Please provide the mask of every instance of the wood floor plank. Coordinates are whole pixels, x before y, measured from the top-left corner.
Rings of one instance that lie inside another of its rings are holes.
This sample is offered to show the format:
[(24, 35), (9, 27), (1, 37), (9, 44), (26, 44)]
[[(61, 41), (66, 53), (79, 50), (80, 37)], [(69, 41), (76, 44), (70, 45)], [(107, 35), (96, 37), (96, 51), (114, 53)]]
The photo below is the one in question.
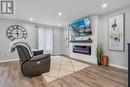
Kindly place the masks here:
[(20, 69), (20, 65), (18, 61), (14, 62), (0, 63), (0, 87), (128, 87), (128, 71), (126, 70), (121, 69), (109, 66), (100, 66), (93, 64), (85, 62), (83, 63), (86, 63), (90, 65), (90, 67), (88, 67), (80, 71), (74, 73), (70, 75), (64, 77), (57, 80), (55, 80), (49, 83), (40, 75), (35, 77), (30, 78), (26, 77), (23, 77), (23, 76)]

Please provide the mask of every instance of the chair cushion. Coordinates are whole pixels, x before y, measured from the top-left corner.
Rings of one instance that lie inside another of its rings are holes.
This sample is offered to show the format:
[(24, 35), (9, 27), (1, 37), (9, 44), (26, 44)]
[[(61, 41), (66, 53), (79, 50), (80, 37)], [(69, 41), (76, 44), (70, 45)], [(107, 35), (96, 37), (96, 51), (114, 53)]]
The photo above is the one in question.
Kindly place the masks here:
[(38, 61), (42, 60), (46, 58), (50, 58), (50, 54), (45, 54), (43, 55), (39, 55), (35, 56), (29, 60), (32, 61), (30, 62)]

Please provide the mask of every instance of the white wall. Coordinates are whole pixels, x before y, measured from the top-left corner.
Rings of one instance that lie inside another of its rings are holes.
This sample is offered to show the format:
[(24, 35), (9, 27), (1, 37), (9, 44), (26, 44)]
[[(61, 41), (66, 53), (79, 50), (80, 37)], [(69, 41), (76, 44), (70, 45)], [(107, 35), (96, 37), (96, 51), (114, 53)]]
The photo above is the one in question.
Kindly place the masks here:
[[(104, 47), (105, 54), (109, 56), (110, 60), (110, 64), (114, 66), (126, 69), (128, 69), (128, 53), (127, 49), (128, 51), (127, 43), (129, 43), (130, 41), (130, 7), (126, 7), (128, 8), (125, 8), (121, 10), (114, 11), (104, 15), (100, 16), (99, 17), (99, 23), (98, 36), (99, 34), (98, 39), (99, 43), (102, 43)], [(108, 48), (108, 17), (114, 15), (119, 14), (121, 13), (125, 13), (125, 50), (124, 52), (116, 51), (109, 51)]]
[(9, 40), (6, 36), (6, 32), (7, 28), (8, 28), (12, 25), (19, 25), (23, 27), (27, 30), (27, 35), (28, 33), (27, 38), (27, 39), (29, 43), (32, 48), (37, 48), (37, 31), (34, 24), (23, 22), (11, 20), (4, 19), (6, 20), (3, 19), (0, 19), (0, 60), (13, 59), (18, 58), (16, 50), (14, 53), (10, 53), (9, 50), (9, 46), (12, 41)]
[[(38, 47), (38, 32), (36, 27), (35, 27), (37, 24), (30, 23), (21, 21), (12, 20), (4, 19), (0, 19), (0, 60), (4, 60), (13, 59), (19, 58), (18, 57), (17, 51), (16, 51), (12, 53), (9, 52), (9, 46), (12, 41), (9, 40), (6, 36), (6, 32), (7, 28), (11, 26), (12, 25), (18, 25), (22, 26), (26, 29), (28, 34), (27, 36), (27, 40), (29, 43), (32, 49), (37, 49)], [(54, 29), (54, 54), (61, 54), (63, 51), (63, 29), (58, 27), (53, 27)], [(40, 25), (43, 26), (45, 25)]]
[[(130, 6), (128, 7), (127, 7), (123, 9), (118, 10), (110, 12), (106, 14), (97, 16), (96, 23), (97, 21), (96, 25), (97, 29), (96, 27), (97, 31), (97, 38), (99, 38), (95, 41), (98, 41), (96, 42), (102, 44), (104, 48), (105, 55), (108, 55), (109, 56), (110, 64), (110, 65), (121, 68), (126, 69), (128, 69), (128, 48), (127, 43), (130, 43), (130, 23), (129, 25), (130, 21)], [(114, 15), (119, 14), (121, 13), (125, 13), (125, 50), (124, 52), (116, 51), (109, 51), (108, 48), (108, 17)], [(96, 63), (96, 58), (94, 57), (92, 58), (81, 54), (73, 53), (72, 52), (72, 45), (74, 44), (70, 43), (70, 55), (71, 57), (87, 61), (94, 63)], [(85, 44), (80, 44), (83, 45)], [(87, 44), (90, 45), (92, 44)]]
[(68, 55), (69, 55), (69, 28), (67, 27), (66, 26), (63, 30), (63, 34), (64, 32), (63, 37), (63, 54)]
[(56, 28), (58, 27), (54, 28), (54, 54), (62, 54), (64, 50), (64, 36), (63, 35), (64, 33), (62, 28)]

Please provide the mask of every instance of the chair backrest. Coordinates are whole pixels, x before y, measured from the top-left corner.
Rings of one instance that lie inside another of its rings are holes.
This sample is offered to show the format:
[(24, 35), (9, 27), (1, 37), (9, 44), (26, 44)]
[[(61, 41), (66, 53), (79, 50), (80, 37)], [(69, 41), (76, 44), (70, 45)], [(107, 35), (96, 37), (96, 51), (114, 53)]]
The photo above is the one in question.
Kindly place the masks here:
[(17, 39), (19, 40), (15, 40), (10, 44), (9, 49), (10, 53), (11, 52), (15, 51), (15, 47), (18, 45), (21, 45), (27, 48), (31, 57), (33, 57), (33, 53), (28, 42), (25, 40), (21, 40)]
[(31, 57), (28, 50), (25, 46), (19, 45), (16, 46), (18, 53), (19, 57), (22, 63), (23, 63), (31, 59)]

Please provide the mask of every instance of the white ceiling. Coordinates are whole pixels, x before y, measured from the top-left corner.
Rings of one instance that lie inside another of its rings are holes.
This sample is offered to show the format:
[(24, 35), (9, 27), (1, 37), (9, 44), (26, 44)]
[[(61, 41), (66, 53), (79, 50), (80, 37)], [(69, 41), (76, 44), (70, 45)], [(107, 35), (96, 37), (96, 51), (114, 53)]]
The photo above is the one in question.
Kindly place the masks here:
[[(109, 12), (113, 10), (119, 9), (127, 6), (130, 5), (130, 0), (15, 0), (16, 11), (15, 14), (16, 19), (19, 19), (29, 21), (29, 18), (33, 18), (34, 20), (34, 22), (44, 24), (56, 26), (59, 24), (61, 24), (61, 26), (64, 26), (77, 19), (84, 17), (88, 15), (99, 14), (103, 14)], [(102, 4), (104, 3), (108, 4), (108, 7), (106, 8), (102, 8)], [(63, 15), (62, 16), (58, 16), (58, 12), (62, 12)]]

